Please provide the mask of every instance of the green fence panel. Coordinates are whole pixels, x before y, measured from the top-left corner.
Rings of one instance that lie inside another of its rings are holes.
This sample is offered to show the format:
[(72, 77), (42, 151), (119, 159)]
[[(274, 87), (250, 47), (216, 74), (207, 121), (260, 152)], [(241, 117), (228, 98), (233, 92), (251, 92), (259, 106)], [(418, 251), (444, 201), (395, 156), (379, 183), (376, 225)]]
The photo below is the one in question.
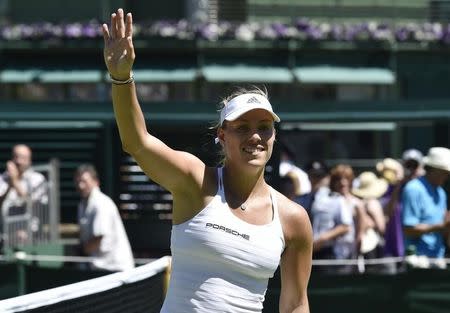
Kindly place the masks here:
[(18, 295), (19, 284), (18, 279), (17, 264), (6, 263), (4, 264), (0, 264), (0, 278), (1, 276), (0, 283), (0, 300), (6, 299), (12, 297), (14, 297)]
[[(431, 270), (416, 270), (394, 275), (359, 274), (349, 275), (324, 275), (312, 274), (308, 291), (310, 308), (311, 312), (320, 313), (376, 313), (380, 312), (387, 313), (447, 313), (450, 306), (450, 271), (442, 270)], [(280, 284), (278, 271), (274, 278), (270, 281), (263, 312), (269, 313), (278, 311), (278, 301), (280, 293)]]

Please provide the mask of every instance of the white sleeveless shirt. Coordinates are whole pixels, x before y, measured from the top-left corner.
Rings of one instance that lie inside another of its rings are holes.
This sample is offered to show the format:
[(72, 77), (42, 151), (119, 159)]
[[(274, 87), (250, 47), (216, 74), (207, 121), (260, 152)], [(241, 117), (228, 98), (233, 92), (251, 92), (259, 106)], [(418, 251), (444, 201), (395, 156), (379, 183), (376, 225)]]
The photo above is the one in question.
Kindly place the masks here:
[(271, 196), (273, 208), (273, 219), (270, 223), (263, 225), (253, 225), (242, 220), (232, 213), (225, 199), (222, 178), (222, 168), (218, 168), (218, 192), (210, 203), (193, 218), (185, 222), (172, 227), (171, 247), (172, 255), (172, 269), (169, 287), (161, 313), (207, 313), (216, 312), (239, 313), (261, 312), (269, 278), (272, 277), (279, 264), (285, 245), (284, 237), (279, 217), (275, 191), (271, 188)]

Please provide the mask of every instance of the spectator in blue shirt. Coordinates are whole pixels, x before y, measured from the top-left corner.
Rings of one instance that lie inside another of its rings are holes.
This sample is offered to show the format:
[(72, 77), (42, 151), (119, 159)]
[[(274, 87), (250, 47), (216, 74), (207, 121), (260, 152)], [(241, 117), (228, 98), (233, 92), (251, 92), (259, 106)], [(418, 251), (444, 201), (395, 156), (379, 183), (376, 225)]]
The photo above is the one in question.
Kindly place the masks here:
[(443, 234), (450, 230), (450, 220), (447, 214), (447, 197), (442, 186), (450, 176), (450, 149), (442, 147), (434, 147), (429, 150), (428, 154), (423, 160), (426, 172), (424, 176), (416, 178), (407, 183), (402, 194), (402, 203), (403, 207), (402, 216), (403, 229), (405, 237), (405, 247), (408, 249), (413, 249), (417, 255), (422, 255), (431, 258), (443, 258), (445, 253), (445, 244)]

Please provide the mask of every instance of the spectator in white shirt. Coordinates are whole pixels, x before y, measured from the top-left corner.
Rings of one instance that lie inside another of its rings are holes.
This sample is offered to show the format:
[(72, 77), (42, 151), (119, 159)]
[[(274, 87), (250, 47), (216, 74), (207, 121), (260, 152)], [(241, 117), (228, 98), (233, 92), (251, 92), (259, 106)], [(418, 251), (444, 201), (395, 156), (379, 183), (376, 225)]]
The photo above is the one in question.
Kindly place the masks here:
[(89, 265), (89, 269), (95, 269), (111, 271), (123, 271), (134, 267), (134, 262), (131, 247), (120, 216), (117, 207), (110, 197), (109, 197), (100, 190), (98, 176), (94, 166), (87, 164), (79, 166), (75, 174), (75, 183), (81, 198), (78, 208), (78, 221), (80, 228), (80, 239), (81, 249), (84, 255), (93, 257), (94, 259)]

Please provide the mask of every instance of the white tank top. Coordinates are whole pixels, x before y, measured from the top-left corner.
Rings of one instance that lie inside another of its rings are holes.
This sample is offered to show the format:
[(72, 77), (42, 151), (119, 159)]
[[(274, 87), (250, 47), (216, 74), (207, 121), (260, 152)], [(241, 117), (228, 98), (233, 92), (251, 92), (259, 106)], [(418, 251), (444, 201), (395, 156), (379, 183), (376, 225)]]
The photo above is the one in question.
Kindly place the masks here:
[(232, 213), (225, 199), (222, 178), (222, 168), (218, 168), (218, 179), (219, 183), (218, 192), (210, 203), (193, 218), (181, 224), (173, 225), (171, 237), (172, 269), (169, 287), (161, 313), (179, 313), (186, 312), (207, 313), (216, 312), (239, 313), (261, 312), (269, 278), (272, 277), (279, 264), (281, 255), (285, 246), (284, 238), (277, 207), (275, 192), (271, 188), (271, 196), (273, 208), (273, 219), (270, 223), (263, 225), (255, 225), (245, 222)]

